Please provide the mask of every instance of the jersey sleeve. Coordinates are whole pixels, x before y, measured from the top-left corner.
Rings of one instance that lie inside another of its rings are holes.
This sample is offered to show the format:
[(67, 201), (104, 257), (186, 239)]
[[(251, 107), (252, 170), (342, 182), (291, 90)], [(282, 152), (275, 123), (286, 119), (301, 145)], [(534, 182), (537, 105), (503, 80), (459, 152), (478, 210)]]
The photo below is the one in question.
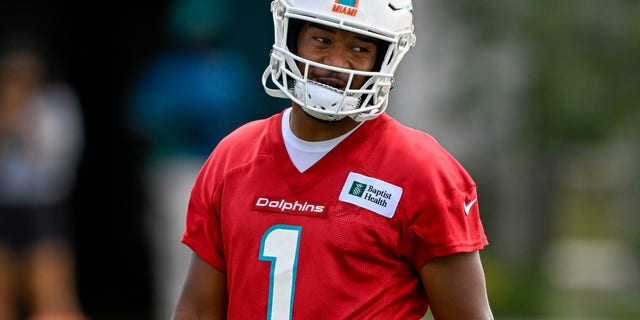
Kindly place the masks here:
[(222, 210), (222, 197), (226, 175), (235, 168), (251, 162), (260, 151), (267, 128), (270, 123), (279, 123), (281, 114), (266, 119), (252, 121), (235, 130), (220, 141), (204, 164), (197, 177), (192, 189), (187, 211), (186, 226), (182, 238), (182, 242), (192, 249), (201, 258), (220, 271), (226, 273), (226, 261), (221, 222), (221, 217), (228, 217)]
[(471, 252), (484, 248), (488, 243), (479, 214), (479, 201), (475, 183), (469, 175), (454, 158), (445, 153), (445, 157), (441, 157), (438, 165), (430, 169), (428, 181), (415, 182), (422, 186), (419, 193), (415, 193), (411, 195), (409, 219), (405, 236), (406, 252), (408, 258), (418, 270), (431, 259), (463, 252)]
[(211, 170), (212, 162), (211, 157), (203, 167), (196, 180), (192, 189), (187, 211), (186, 226), (182, 238), (182, 242), (193, 250), (200, 257), (214, 267), (222, 272), (226, 272), (226, 267), (222, 242), (220, 222), (220, 216), (214, 201), (220, 194), (220, 185), (215, 183), (214, 175)]
[(476, 188), (465, 191), (456, 191), (447, 196), (442, 198), (424, 211), (410, 227), (408, 236), (412, 239), (408, 240), (415, 245), (413, 250), (414, 262), (418, 270), (431, 259), (461, 252), (471, 252), (484, 248), (488, 243), (479, 215)]

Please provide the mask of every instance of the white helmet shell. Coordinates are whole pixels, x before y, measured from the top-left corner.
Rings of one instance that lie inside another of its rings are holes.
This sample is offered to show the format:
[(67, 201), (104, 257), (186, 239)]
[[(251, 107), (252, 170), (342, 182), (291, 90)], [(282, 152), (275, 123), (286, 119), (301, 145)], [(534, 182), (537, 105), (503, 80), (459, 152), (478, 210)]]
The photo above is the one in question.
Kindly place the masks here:
[[(386, 108), (396, 69), (403, 57), (415, 43), (413, 20), (413, 8), (411, 0), (274, 0), (271, 5), (274, 25), (274, 33), (275, 41), (271, 52), (270, 63), (263, 75), (262, 82), (266, 92), (271, 96), (291, 99), (308, 113), (317, 118), (330, 121), (338, 120), (348, 116), (357, 121), (369, 120), (379, 116)], [(380, 69), (368, 72), (334, 67), (304, 59), (293, 53), (287, 46), (288, 37), (292, 36), (289, 29), (290, 19), (302, 20), (345, 30), (384, 41), (389, 44), (388, 49), (381, 56)], [(344, 91), (326, 92), (333, 98), (327, 99), (308, 77), (309, 67), (317, 67), (350, 75), (347, 87)], [(359, 88), (351, 88), (351, 83), (356, 75), (366, 76), (368, 80)], [(267, 81), (268, 77), (278, 88), (268, 88)], [(325, 97), (320, 101), (311, 101), (315, 97)], [(323, 105), (326, 100), (333, 102), (331, 106)], [(304, 66), (303, 70), (298, 69), (298, 63)], [(358, 101), (358, 105), (354, 106), (353, 101)], [(310, 94), (311, 90), (317, 94)]]

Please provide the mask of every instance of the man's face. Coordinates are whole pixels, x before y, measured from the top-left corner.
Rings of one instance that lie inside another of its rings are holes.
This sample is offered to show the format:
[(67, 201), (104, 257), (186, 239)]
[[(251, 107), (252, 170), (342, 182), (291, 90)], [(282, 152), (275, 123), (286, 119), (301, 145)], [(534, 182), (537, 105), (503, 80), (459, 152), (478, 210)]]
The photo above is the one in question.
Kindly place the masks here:
[[(308, 22), (304, 22), (297, 38), (297, 52), (300, 57), (316, 62), (336, 67), (361, 71), (371, 71), (376, 61), (378, 46), (375, 39), (362, 36), (355, 33)], [(319, 82), (341, 90), (345, 90), (350, 75), (310, 66), (308, 79)], [(366, 76), (355, 76), (351, 85), (351, 89), (360, 88), (366, 79)], [(300, 70), (304, 70), (304, 65), (299, 63)]]

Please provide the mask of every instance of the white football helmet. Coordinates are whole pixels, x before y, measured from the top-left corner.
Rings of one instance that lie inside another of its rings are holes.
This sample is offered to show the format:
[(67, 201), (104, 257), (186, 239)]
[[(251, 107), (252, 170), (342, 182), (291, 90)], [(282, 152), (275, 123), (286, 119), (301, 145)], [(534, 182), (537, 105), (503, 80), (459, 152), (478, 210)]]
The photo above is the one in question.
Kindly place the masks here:
[[(348, 116), (359, 122), (375, 118), (385, 111), (397, 66), (409, 49), (415, 45), (416, 38), (414, 34), (412, 0), (274, 0), (271, 4), (271, 11), (273, 15), (275, 41), (270, 56), (270, 65), (266, 68), (262, 78), (262, 84), (269, 95), (281, 98), (289, 98), (299, 105), (309, 114), (321, 120), (334, 121)], [(291, 19), (307, 21), (356, 33), (381, 40), (389, 44), (387, 51), (384, 47), (379, 48), (379, 70), (367, 72), (334, 67), (304, 59), (293, 53), (297, 49), (287, 47), (289, 37), (298, 37), (290, 32)], [(347, 88), (343, 91), (308, 79), (310, 66), (348, 74), (349, 78)], [(366, 76), (368, 80), (359, 88), (351, 88), (352, 81), (356, 75)], [(278, 88), (270, 88), (267, 84), (268, 75)], [(297, 62), (304, 66), (303, 70), (298, 69)]]

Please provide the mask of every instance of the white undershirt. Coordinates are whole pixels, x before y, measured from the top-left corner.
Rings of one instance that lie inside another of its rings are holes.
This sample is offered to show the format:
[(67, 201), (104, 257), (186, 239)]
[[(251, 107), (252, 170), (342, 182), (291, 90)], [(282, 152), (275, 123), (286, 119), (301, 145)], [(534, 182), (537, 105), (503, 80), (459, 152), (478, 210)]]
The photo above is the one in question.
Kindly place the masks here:
[(291, 108), (287, 108), (284, 112), (282, 119), (282, 132), (285, 146), (290, 158), (295, 166), (300, 172), (304, 172), (318, 161), (359, 127), (359, 126), (340, 136), (329, 140), (313, 142), (303, 140), (294, 135), (289, 124), (290, 118)]

